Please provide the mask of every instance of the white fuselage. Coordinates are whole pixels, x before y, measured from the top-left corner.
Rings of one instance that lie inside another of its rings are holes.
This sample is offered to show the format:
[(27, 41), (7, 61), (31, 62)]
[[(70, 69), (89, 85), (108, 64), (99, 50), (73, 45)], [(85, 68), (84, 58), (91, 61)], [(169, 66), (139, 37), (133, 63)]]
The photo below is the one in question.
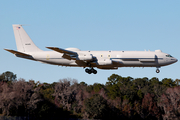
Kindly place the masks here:
[[(177, 59), (173, 57), (168, 56), (168, 54), (164, 53), (159, 50), (156, 51), (155, 52), (153, 51), (75, 51), (79, 54), (90, 54), (95, 58), (94, 61), (95, 62), (91, 61), (91, 67), (97, 67), (103, 69), (116, 69), (119, 67), (159, 67), (164, 66), (177, 62)], [(78, 63), (77, 61), (79, 60), (72, 60), (74, 59), (69, 60), (62, 57), (63, 55), (64, 54), (54, 51), (43, 51), (39, 52), (33, 52), (27, 53), (31, 55), (32, 55), (34, 60), (39, 61), (44, 63), (55, 64), (53, 65), (70, 66), (89, 67), (89, 65), (85, 63), (89, 63), (87, 62), (82, 62)], [(102, 63), (103, 60), (104, 64), (99, 64), (100, 61)], [(113, 61), (111, 62), (105, 62), (107, 61)]]

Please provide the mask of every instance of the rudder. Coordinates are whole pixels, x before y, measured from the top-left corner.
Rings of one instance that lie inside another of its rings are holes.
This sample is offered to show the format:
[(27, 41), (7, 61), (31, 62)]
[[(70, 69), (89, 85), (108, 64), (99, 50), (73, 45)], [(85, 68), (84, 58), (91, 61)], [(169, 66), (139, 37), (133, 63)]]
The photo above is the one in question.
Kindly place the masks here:
[(26, 32), (23, 28), (22, 25), (12, 25), (13, 27), (13, 29), (15, 37), (16, 42), (17, 50), (21, 52), (30, 52), (43, 51), (37, 47), (33, 42)]

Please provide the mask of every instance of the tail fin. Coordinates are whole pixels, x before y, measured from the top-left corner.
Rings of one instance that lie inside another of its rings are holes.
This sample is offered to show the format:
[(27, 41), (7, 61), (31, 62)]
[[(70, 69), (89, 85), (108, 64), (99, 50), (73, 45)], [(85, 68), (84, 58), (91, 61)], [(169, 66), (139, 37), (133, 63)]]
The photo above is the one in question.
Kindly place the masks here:
[(26, 32), (23, 28), (22, 25), (12, 25), (13, 27), (15, 38), (16, 42), (17, 50), (21, 52), (30, 52), (43, 51), (37, 47), (33, 42)]

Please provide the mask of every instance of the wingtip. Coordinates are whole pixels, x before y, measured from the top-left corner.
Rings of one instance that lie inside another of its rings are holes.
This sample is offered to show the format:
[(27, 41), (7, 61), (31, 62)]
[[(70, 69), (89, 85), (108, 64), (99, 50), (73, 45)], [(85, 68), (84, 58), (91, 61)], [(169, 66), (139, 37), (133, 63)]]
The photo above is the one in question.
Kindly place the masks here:
[(45, 48), (51, 49), (54, 47), (47, 47)]
[(45, 47), (49, 49), (54, 49), (58, 47)]

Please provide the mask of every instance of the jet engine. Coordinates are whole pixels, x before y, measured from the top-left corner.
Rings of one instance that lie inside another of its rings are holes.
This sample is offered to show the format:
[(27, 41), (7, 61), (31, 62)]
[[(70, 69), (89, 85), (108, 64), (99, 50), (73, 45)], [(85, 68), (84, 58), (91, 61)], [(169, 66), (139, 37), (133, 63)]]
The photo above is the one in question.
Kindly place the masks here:
[(93, 56), (91, 55), (79, 55), (75, 58), (78, 60), (89, 61), (93, 60)]
[(102, 59), (104, 60), (99, 60), (97, 61), (97, 65), (112, 65), (112, 60), (108, 59)]

